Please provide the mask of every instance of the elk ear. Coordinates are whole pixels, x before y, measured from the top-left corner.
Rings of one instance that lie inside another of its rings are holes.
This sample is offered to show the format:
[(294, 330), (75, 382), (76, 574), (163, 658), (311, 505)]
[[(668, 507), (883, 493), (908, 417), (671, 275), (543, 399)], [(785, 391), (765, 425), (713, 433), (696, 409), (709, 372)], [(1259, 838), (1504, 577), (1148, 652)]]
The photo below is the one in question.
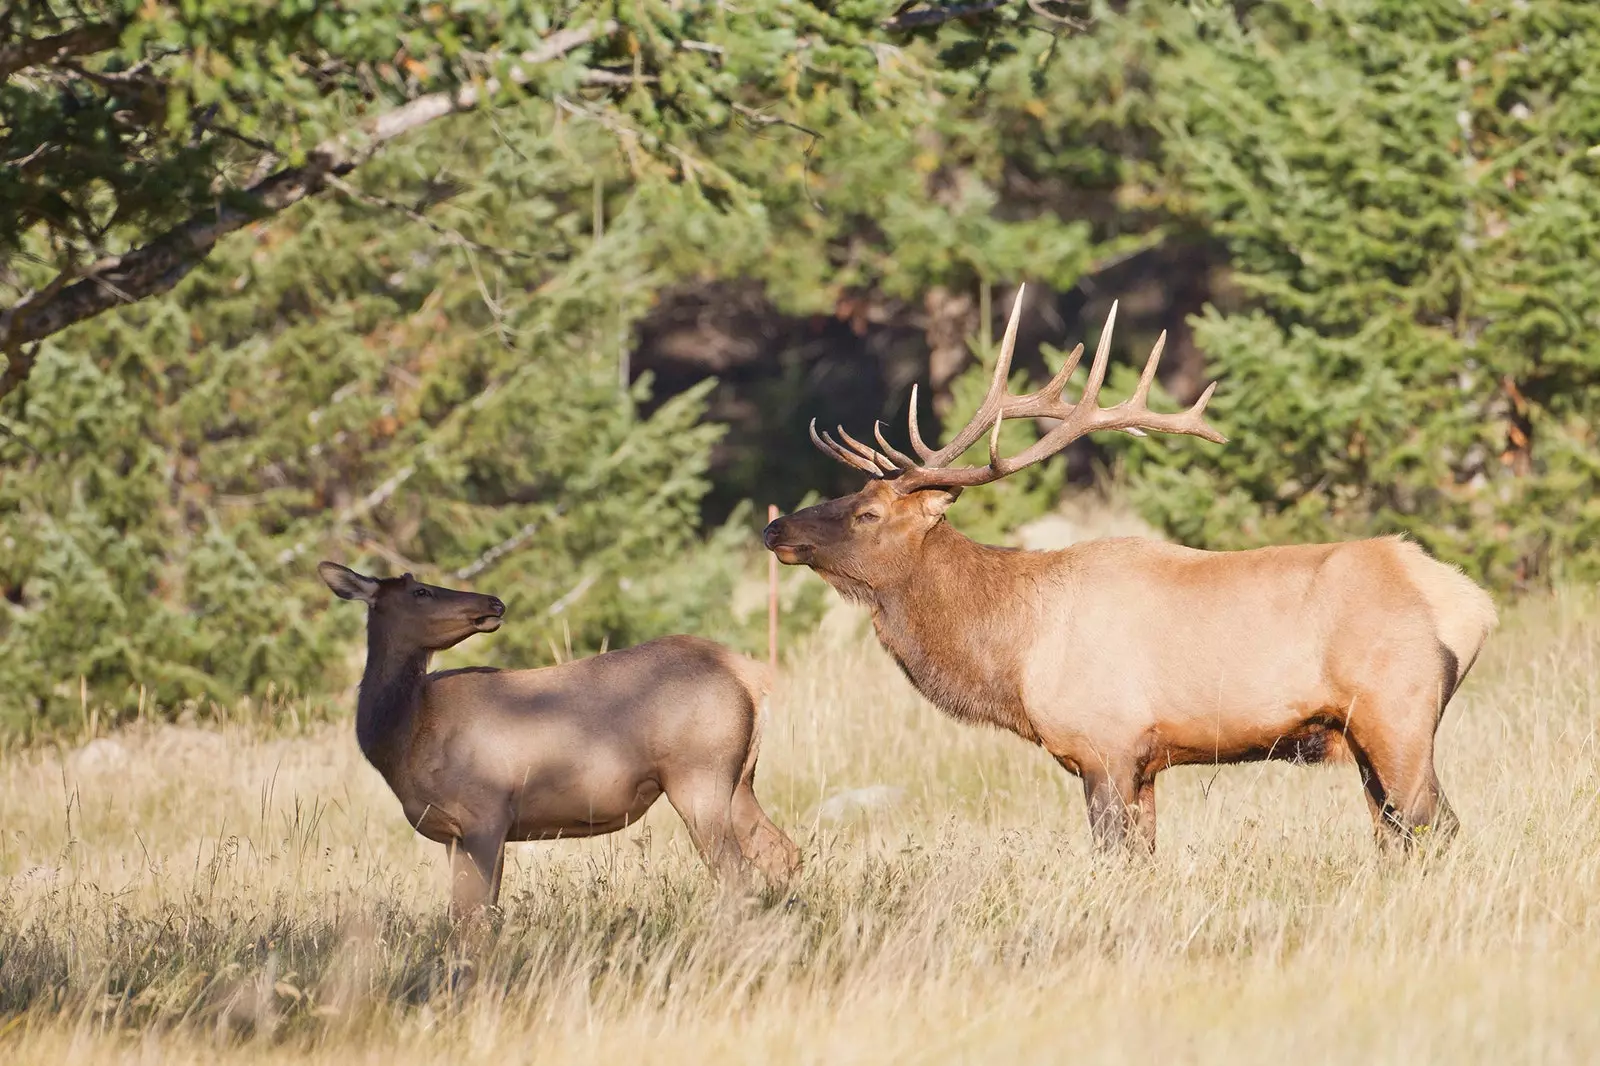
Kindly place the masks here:
[(329, 561), (319, 562), (318, 573), (330, 589), (341, 598), (349, 600), (359, 600), (370, 605), (374, 602), (379, 585), (377, 580), (360, 574), (339, 564)]
[(951, 488), (934, 488), (924, 489), (917, 492), (917, 500), (924, 515), (930, 518), (936, 519), (943, 516), (946, 511), (961, 495), (961, 487)]

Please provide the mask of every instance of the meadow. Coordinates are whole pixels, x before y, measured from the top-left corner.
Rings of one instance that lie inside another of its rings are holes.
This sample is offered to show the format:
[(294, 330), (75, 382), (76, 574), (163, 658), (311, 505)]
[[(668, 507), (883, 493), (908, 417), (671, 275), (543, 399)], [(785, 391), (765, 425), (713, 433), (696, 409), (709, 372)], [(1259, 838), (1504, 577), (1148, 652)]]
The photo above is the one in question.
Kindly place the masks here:
[(791, 892), (721, 901), (664, 801), (639, 828), (593, 841), (514, 846), (500, 918), (472, 961), (446, 921), (443, 850), (413, 837), (380, 779), (360, 758), (348, 719), (267, 729), (246, 721), (216, 729), (147, 724), (77, 743), (12, 750), (0, 762), (0, 1059), (9, 1062), (574, 1062), (646, 1059), (652, 1063), (1259, 1062), (1592, 1062), (1600, 1051), (1600, 692), (1600, 596), (1569, 587), (1513, 604), (1441, 727), (1440, 775), (1465, 828), (1443, 854), (1404, 859), (1377, 850), (1353, 767), (1248, 766), (1171, 771), (1160, 779), (1160, 849), (1153, 861), (1104, 859), (1091, 852), (1079, 784), (1016, 738), (953, 725), (920, 699), (876, 646), (862, 617), (842, 610), (788, 660), (775, 697), (756, 787), (771, 814), (803, 847), (807, 866)]

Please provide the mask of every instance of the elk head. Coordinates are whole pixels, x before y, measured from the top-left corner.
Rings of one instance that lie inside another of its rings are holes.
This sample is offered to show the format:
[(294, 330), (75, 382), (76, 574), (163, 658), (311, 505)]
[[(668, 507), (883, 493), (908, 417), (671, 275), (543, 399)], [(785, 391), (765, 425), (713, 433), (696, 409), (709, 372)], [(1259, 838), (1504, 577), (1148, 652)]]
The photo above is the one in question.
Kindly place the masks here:
[[(945, 512), (964, 488), (987, 484), (1049, 458), (1090, 432), (1114, 430), (1142, 436), (1148, 431), (1192, 435), (1221, 444), (1227, 439), (1204, 421), (1204, 410), (1216, 387), (1213, 382), (1190, 409), (1175, 413), (1152, 412), (1146, 404), (1167, 336), (1164, 331), (1154, 346), (1132, 397), (1105, 409), (1097, 403), (1105, 376), (1116, 312), (1115, 303), (1103, 330), (1083, 393), (1075, 404), (1062, 399), (1063, 390), (1080, 362), (1084, 347), (1078, 344), (1049, 384), (1022, 397), (1007, 395), (1006, 388), (1022, 306), (1023, 290), (1019, 288), (985, 399), (967, 425), (944, 447), (936, 450), (925, 444), (918, 427), (916, 390), (913, 386), (908, 422), (914, 457), (894, 448), (874, 424), (875, 448), (837, 427), (838, 440), (811, 424), (811, 441), (827, 455), (868, 475), (871, 481), (858, 493), (819, 504), (773, 521), (764, 532), (764, 543), (785, 564), (810, 566), (846, 595), (858, 597), (914, 575), (914, 548), (943, 521)], [(1032, 445), (1012, 457), (998, 452), (999, 425), (1007, 418), (1055, 419), (1059, 422)], [(951, 466), (988, 431), (990, 461), (984, 466)]]
[(366, 576), (336, 563), (323, 561), (317, 571), (329, 588), (340, 598), (365, 602), (369, 607), (369, 629), (382, 631), (387, 639), (402, 647), (412, 647), (431, 652), (446, 650), (475, 633), (495, 631), (500, 627), (506, 605), (497, 597), (420, 583), (409, 572), (397, 578), (379, 579)]

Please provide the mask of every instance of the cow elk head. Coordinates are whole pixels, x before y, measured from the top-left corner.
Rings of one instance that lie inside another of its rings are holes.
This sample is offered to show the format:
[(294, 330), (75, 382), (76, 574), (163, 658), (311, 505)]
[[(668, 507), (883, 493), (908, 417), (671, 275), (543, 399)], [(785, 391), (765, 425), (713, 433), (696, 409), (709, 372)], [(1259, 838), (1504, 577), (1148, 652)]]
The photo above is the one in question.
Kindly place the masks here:
[(445, 650), (479, 632), (492, 632), (500, 628), (506, 605), (497, 597), (424, 584), (408, 572), (397, 578), (381, 579), (365, 576), (337, 563), (323, 561), (317, 571), (329, 588), (340, 598), (365, 602), (369, 607), (369, 629), (402, 646), (433, 652)]

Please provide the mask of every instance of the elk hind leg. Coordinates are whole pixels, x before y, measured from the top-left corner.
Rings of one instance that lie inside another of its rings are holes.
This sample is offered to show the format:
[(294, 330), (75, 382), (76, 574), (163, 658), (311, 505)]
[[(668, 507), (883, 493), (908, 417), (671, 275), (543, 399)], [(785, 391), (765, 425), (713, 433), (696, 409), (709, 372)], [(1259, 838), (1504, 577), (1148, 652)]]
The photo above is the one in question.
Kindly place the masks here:
[(1380, 841), (1409, 847), (1425, 840), (1445, 842), (1459, 829), (1459, 823), (1444, 794), (1434, 766), (1434, 730), (1438, 719), (1430, 696), (1418, 692), (1408, 700), (1383, 702), (1374, 696), (1365, 705), (1371, 712), (1363, 717), (1359, 698), (1356, 712), (1348, 722), (1346, 738), (1360, 770), (1369, 806)]
[(753, 773), (750, 780), (741, 781), (732, 795), (733, 830), (742, 856), (757, 868), (772, 886), (784, 884), (798, 871), (801, 859), (799, 850), (790, 838), (772, 822), (760, 805), (753, 791)]
[(734, 828), (734, 796), (737, 784), (709, 771), (664, 781), (664, 789), (669, 801), (685, 824), (698, 854), (725, 888), (742, 887), (747, 880), (748, 867)]

